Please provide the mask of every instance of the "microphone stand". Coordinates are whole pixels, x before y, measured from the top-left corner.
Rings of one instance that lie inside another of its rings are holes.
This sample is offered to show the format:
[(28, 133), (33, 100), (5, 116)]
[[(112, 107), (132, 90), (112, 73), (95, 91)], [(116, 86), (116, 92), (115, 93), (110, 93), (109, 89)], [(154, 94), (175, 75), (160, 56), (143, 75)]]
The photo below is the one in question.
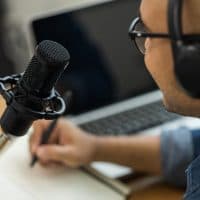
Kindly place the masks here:
[[(2, 78), (0, 78), (0, 94), (1, 94), (3, 98), (6, 102), (7, 103), (12, 100), (11, 99), (12, 95), (10, 91), (9, 93), (8, 90), (6, 87), (7, 84), (9, 84), (9, 89), (13, 88), (13, 85), (17, 83), (17, 80), (22, 76), (20, 75), (15, 75), (13, 76), (9, 76)], [(12, 141), (12, 137), (8, 134), (4, 133), (2, 129), (0, 131), (0, 154), (4, 151), (11, 145)]]
[[(35, 117), (33, 121), (39, 119), (47, 119), (52, 120), (57, 118), (62, 115), (65, 111), (66, 106), (64, 101), (57, 91), (53, 90), (52, 90), (51, 94), (48, 98), (42, 99), (43, 104), (44, 104), (43, 108), (41, 112), (28, 109), (27, 111), (25, 106), (21, 106), (19, 103), (20, 108), (18, 108), (21, 112), (22, 113), (27, 112), (25, 113), (30, 115), (29, 116), (33, 115)], [(6, 102), (8, 108), (11, 104), (14, 105), (13, 102), (15, 102), (14, 97), (15, 97), (14, 92), (16, 86), (23, 74), (16, 74), (2, 78), (0, 78), (0, 94)], [(0, 153), (8, 148), (18, 137), (18, 136), (22, 136), (27, 133), (29, 127), (25, 127), (27, 128), (24, 132), (24, 134), (19, 135), (15, 135), (11, 134), (12, 130), (12, 128), (11, 130), (12, 124), (7, 124), (3, 129), (3, 123), (5, 126), (5, 124), (4, 113), (3, 115), (0, 119)], [(20, 115), (16, 117), (21, 117)]]
[[(0, 93), (4, 99), (7, 105), (7, 107), (0, 119), (0, 125), (2, 132), (0, 135), (0, 150), (5, 149), (11, 141), (16, 138), (23, 136), (27, 133), (33, 122), (40, 119), (53, 120), (59, 117), (64, 114), (66, 106), (65, 102), (55, 88), (55, 84), (69, 63), (70, 56), (67, 50), (61, 45), (52, 41), (47, 40), (43, 41), (36, 47), (34, 55), (29, 63), (27, 68), (24, 73), (11, 75), (0, 79)], [(37, 78), (38, 74), (42, 76)]]
[[(6, 105), (7, 104), (10, 102), (13, 95), (12, 96), (12, 91), (11, 91), (14, 86), (21, 77), (21, 74), (17, 74), (19, 75), (14, 75), (3, 77), (5, 78), (0, 78), (0, 93), (5, 101), (6, 101)], [(11, 134), (4, 133), (2, 129), (0, 131), (0, 154), (6, 150), (13, 142), (14, 136), (9, 135)], [(9, 85), (8, 88), (5, 86)]]

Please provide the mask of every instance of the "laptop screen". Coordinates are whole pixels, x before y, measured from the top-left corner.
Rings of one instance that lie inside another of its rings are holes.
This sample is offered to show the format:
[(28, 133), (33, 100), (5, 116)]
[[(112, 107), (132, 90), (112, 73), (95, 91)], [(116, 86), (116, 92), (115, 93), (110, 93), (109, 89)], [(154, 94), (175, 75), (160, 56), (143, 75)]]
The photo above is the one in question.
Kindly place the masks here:
[(156, 88), (155, 84), (146, 69), (144, 64), (143, 57), (135, 48), (128, 36), (128, 28), (133, 18), (137, 15), (138, 11), (139, 1), (135, 0), (119, 0), (105, 3), (89, 7), (58, 14), (34, 20), (32, 23), (33, 32), (37, 43), (43, 40), (53, 40), (58, 42), (65, 46), (69, 51), (71, 55), (71, 63), (58, 84), (58, 88), (61, 93), (70, 89), (73, 94), (69, 112), (73, 114), (77, 114), (132, 97), (152, 91)]

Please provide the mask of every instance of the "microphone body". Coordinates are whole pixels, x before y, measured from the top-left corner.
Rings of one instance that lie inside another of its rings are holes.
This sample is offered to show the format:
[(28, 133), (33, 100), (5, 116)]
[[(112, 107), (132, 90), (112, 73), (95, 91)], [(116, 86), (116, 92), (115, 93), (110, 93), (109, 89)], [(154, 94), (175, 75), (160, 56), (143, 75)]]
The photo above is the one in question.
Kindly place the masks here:
[(65, 112), (65, 104), (63, 100), (55, 89), (55, 85), (57, 81), (69, 63), (70, 57), (68, 51), (64, 47), (57, 43), (52, 41), (42, 41), (36, 48), (35, 53), (28, 66), (24, 73), (19, 76), (15, 81), (10, 81), (11, 85), (10, 88), (5, 91), (0, 86), (0, 91), (7, 103), (7, 107), (0, 121), (1, 127), (4, 133), (8, 134), (12, 136), (24, 136), (34, 121), (40, 119), (54, 119), (58, 117)]

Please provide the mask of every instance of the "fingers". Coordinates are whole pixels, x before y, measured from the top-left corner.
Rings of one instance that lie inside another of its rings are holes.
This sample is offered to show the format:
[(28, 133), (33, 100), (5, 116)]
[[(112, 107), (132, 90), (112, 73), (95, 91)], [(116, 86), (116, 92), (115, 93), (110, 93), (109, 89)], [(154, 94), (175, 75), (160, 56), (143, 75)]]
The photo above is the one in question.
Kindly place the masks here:
[(55, 130), (54, 128), (53, 132), (50, 137), (48, 141), (48, 144), (58, 144), (59, 137), (58, 133), (59, 134), (58, 130), (55, 126)]
[(79, 164), (78, 160), (75, 159), (76, 157), (74, 153), (73, 148), (68, 146), (69, 147), (57, 145), (45, 145), (40, 147), (39, 147), (37, 151), (36, 150), (36, 154), (42, 163), (54, 162), (61, 163), (65, 164), (67, 166), (72, 167), (74, 168), (79, 166)]
[(40, 121), (36, 121), (33, 125), (34, 133), (31, 135), (30, 140), (30, 150), (33, 155), (36, 151), (36, 150), (38, 147), (41, 141), (41, 137), (45, 128), (47, 127), (50, 122), (51, 121), (41, 120)]
[(57, 161), (61, 161), (65, 158), (65, 154), (64, 149), (57, 145), (44, 145), (40, 147), (39, 147), (36, 153), (39, 158), (43, 161), (51, 161), (49, 160), (54, 161), (52, 160)]
[(49, 165), (49, 163), (56, 162), (61, 163), (69, 167), (79, 167), (87, 159), (84, 160), (83, 157), (88, 157), (86, 156), (88, 155), (84, 156), (84, 152), (82, 150), (82, 141), (84, 144), (84, 142), (87, 138), (84, 134), (80, 134), (82, 133), (79, 128), (78, 128), (73, 124), (64, 119), (60, 119), (57, 125), (53, 131), (48, 141), (48, 144), (44, 145), (41, 145), (40, 140), (41, 142), (42, 135), (44, 131), (49, 125), (51, 121), (47, 121), (43, 120), (36, 122), (33, 127), (34, 127), (34, 132), (30, 139), (30, 149), (32, 154), (36, 154), (39, 159), (39, 162), (43, 165)]

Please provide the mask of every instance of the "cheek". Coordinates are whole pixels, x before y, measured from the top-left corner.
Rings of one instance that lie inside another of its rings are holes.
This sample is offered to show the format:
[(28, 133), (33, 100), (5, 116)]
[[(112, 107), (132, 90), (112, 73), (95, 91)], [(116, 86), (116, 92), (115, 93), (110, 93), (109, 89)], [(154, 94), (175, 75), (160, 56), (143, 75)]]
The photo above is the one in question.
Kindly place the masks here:
[(170, 44), (164, 42), (159, 44), (157, 43), (151, 43), (148, 50), (147, 54), (145, 56), (145, 62), (148, 70), (151, 74), (154, 79), (161, 90), (163, 94), (164, 98), (164, 104), (167, 110), (171, 112), (174, 112), (185, 115), (191, 115), (195, 116), (196, 112), (199, 114), (200, 112), (200, 105), (199, 101), (195, 105), (193, 100), (184, 92), (178, 83), (174, 74), (173, 60), (172, 57)]
[(173, 62), (171, 52), (171, 47), (169, 42), (164, 40), (154, 39), (152, 40), (148, 40), (148, 48), (145, 57), (145, 63), (148, 70), (157, 84), (161, 90), (165, 93), (167, 89), (175, 80), (173, 69)]

